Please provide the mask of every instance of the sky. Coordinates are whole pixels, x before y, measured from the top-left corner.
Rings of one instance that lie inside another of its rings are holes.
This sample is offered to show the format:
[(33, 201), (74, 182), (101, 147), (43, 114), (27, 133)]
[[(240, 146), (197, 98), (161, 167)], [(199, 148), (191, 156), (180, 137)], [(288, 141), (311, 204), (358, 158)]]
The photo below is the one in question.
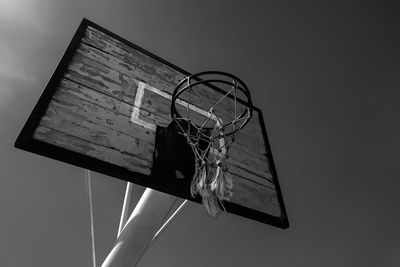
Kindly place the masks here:
[[(400, 193), (399, 165), (400, 131), (400, 26), (397, 6), (392, 1), (330, 1), (245, 1), (110, 1), (0, 0), (0, 200), (0, 266), (10, 267), (35, 266), (91, 266), (89, 214), (83, 169), (16, 149), (13, 144), (83, 17), (88, 19), (192, 73), (212, 69), (230, 72), (242, 78), (250, 88), (254, 103), (263, 113), (290, 224), (290, 228), (283, 230), (234, 215), (224, 214), (216, 220), (209, 219), (199, 204), (189, 204), (144, 255), (139, 266), (389, 266), (400, 266)], [(98, 265), (103, 261), (115, 240), (125, 187), (125, 182), (92, 172), (96, 250)]]

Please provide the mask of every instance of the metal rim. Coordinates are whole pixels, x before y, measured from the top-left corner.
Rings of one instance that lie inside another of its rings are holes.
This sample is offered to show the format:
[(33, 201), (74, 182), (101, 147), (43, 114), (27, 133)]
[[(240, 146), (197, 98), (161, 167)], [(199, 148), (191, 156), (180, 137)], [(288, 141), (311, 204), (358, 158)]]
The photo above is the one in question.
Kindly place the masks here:
[[(227, 136), (232, 135), (244, 127), (249, 121), (252, 116), (253, 112), (253, 107), (251, 99), (250, 91), (245, 83), (241, 79), (236, 76), (232, 74), (220, 71), (205, 71), (199, 73), (193, 74), (189, 76), (184, 79), (176, 86), (172, 96), (171, 111), (171, 115), (172, 119), (183, 118), (178, 112), (175, 105), (176, 100), (182, 93), (188, 89), (201, 84), (204, 84), (222, 94), (226, 94), (226, 92), (219, 88), (214, 84), (216, 83), (234, 86), (239, 90), (246, 96), (247, 100), (238, 99), (236, 100), (247, 107), (235, 120), (243, 118), (247, 113), (249, 115), (245, 122), (241, 126), (234, 130), (228, 133), (225, 133), (222, 135)], [(208, 75), (216, 75), (221, 76), (221, 79), (216, 78), (210, 79), (203, 79), (201, 78)], [(224, 128), (233, 124), (232, 120), (232, 122), (224, 123), (222, 127)], [(227, 77), (231, 79), (237, 83), (227, 81), (223, 79), (222, 80), (223, 76), (226, 80)], [(207, 130), (211, 130), (214, 128), (208, 127), (203, 127), (203, 129)], [(191, 79), (195, 81), (194, 83), (190, 83)], [(233, 98), (229, 94), (228, 97)]]

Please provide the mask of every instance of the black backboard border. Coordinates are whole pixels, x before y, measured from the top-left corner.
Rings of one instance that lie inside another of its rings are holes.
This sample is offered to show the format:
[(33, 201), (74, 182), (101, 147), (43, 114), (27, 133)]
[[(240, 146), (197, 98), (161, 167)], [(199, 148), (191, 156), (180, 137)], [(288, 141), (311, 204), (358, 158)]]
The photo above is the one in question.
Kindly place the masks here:
[[(190, 73), (138, 46), (124, 39), (85, 18), (84, 18), (79, 26), (53, 74), (24, 126), (15, 142), (14, 147), (37, 154), (60, 161), (134, 183), (196, 202), (200, 202), (200, 199), (194, 199), (189, 195), (182, 192), (177, 188), (154, 179), (149, 179), (147, 175), (129, 171), (122, 167), (112, 164), (51, 144), (37, 140), (33, 138), (34, 133), (46, 111), (49, 104), (58, 86), (85, 34), (86, 29), (90, 26), (120, 41), (178, 71), (188, 77)], [(254, 106), (254, 112), (258, 113), (266, 148), (268, 162), (271, 168), (274, 183), (281, 211), (281, 217), (274, 216), (227, 201), (224, 205), (228, 212), (284, 229), (289, 227), (288, 218), (286, 212), (273, 158), (261, 110)]]

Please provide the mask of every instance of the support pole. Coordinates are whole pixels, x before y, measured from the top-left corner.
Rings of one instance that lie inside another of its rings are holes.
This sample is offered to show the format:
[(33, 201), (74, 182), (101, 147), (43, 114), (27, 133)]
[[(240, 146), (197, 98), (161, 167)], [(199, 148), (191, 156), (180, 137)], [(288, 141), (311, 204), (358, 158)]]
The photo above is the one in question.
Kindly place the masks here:
[(178, 199), (177, 197), (147, 188), (136, 206), (129, 219), (119, 236), (111, 251), (103, 263), (101, 267), (117, 267), (136, 266), (153, 239), (156, 233), (160, 228)]
[(120, 221), (118, 230), (117, 237), (118, 238), (124, 227), (129, 217), (131, 201), (132, 197), (133, 187), (133, 183), (129, 182), (127, 182), (124, 200), (122, 209)]
[(156, 233), (153, 238), (150, 244), (148, 245), (151, 246), (157, 239), (166, 229), (170, 224), (176, 217), (186, 205), (188, 202), (188, 200), (184, 200), (182, 203), (175, 211), (164, 223), (161, 227)]
[(91, 178), (91, 174), (90, 170), (86, 169), (85, 172), (86, 185), (87, 189), (88, 197), (89, 201), (90, 219), (91, 238), (92, 252), (92, 262), (94, 267), (96, 267), (95, 239), (94, 238), (94, 220), (92, 197), (92, 191)]

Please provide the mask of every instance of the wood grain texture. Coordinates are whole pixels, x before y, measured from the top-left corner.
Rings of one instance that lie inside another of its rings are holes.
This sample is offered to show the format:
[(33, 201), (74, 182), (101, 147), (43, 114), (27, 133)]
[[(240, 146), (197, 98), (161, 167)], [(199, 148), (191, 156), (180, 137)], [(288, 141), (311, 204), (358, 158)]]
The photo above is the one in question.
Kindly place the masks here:
[(41, 125), (85, 140), (92, 143), (112, 149), (120, 153), (134, 156), (147, 161), (151, 163), (154, 144), (135, 137), (129, 136), (112, 128), (97, 124), (81, 116), (77, 116), (65, 107), (58, 105), (54, 102), (51, 102), (48, 111), (42, 120)]
[[(135, 104), (140, 82), (172, 96), (173, 88), (186, 76), (177, 70), (94, 28), (89, 26), (81, 43), (67, 69), (34, 136), (37, 139), (120, 166), (132, 171), (150, 176), (154, 149), (155, 132), (147, 128), (132, 122), (131, 117), (135, 108), (139, 111), (137, 119), (153, 125), (167, 126), (171, 122), (170, 113), (170, 100), (160, 94), (145, 89), (140, 107)], [(231, 146), (227, 162), (228, 168), (234, 179), (234, 195), (231, 202), (279, 217), (281, 212), (269, 164), (258, 112), (254, 112), (254, 116), (243, 130), (236, 135), (235, 141)], [(197, 107), (206, 111), (220, 98), (221, 94), (202, 86), (201, 89), (191, 92), (190, 99)], [(234, 113), (233, 99), (225, 99), (216, 113), (225, 121), (229, 121)], [(191, 111), (191, 117), (195, 123), (201, 124), (205, 120), (205, 116)], [(178, 111), (182, 113), (187, 111), (185, 107), (178, 105)], [(182, 95), (182, 100), (187, 100), (189, 95)]]
[(231, 202), (250, 208), (256, 210), (264, 212), (277, 217), (281, 215), (281, 212), (275, 189), (274, 187), (270, 187), (262, 186), (246, 179), (240, 179), (234, 175), (233, 178), (234, 178), (233, 197), (231, 200)]
[[(132, 108), (132, 106), (102, 94), (79, 85), (75, 84), (75, 90), (71, 89), (74, 83), (70, 82), (64, 83), (64, 81), (55, 94), (52, 101), (52, 105), (59, 106), (70, 111), (71, 113), (86, 119), (97, 124), (109, 127), (111, 130), (123, 133), (129, 136), (143, 140), (154, 144), (155, 136), (154, 132), (148, 130), (139, 125), (130, 122), (130, 115)], [(69, 87), (63, 86), (67, 83)]]
[(80, 138), (43, 126), (39, 126), (35, 131), (34, 136), (35, 139), (61, 147), (91, 157), (123, 167), (131, 171), (150, 175), (151, 171), (151, 162), (134, 157), (130, 154), (121, 153), (113, 149), (108, 148), (104, 146), (95, 144)]
[[(67, 77), (75, 81), (79, 82), (81, 78), (86, 80), (82, 83), (93, 89), (99, 90), (124, 100), (125, 90), (124, 88), (119, 89), (118, 85), (119, 81), (117, 77), (125, 77), (136, 89), (139, 81), (130, 76), (138, 76), (132, 72), (126, 63), (122, 68), (122, 63), (115, 60), (111, 60), (112, 56), (99, 52), (92, 48), (81, 46), (78, 50), (76, 57), (70, 67), (73, 71), (69, 73)], [(236, 142), (232, 144), (231, 157), (237, 157), (235, 151), (241, 153), (240, 157), (244, 156), (245, 163), (252, 169), (255, 167), (264, 175), (270, 177), (268, 162), (265, 159), (266, 152), (257, 112), (255, 112), (254, 116), (245, 128), (237, 134)], [(150, 114), (154, 115), (153, 118), (158, 118), (156, 125), (166, 126), (170, 121), (170, 106), (171, 102), (167, 99), (150, 91), (146, 91), (141, 108), (140, 109), (149, 113), (142, 112), (140, 118), (147, 122)], [(201, 124), (206, 118), (191, 111), (191, 118), (195, 123)], [(196, 100), (203, 99), (206, 97), (197, 98), (193, 95), (193, 103), (201, 107)], [(186, 109), (177, 104), (179, 112), (185, 112)], [(216, 94), (212, 94), (208, 89), (208, 97), (214, 96), (216, 102)], [(125, 100), (127, 102), (132, 104), (133, 99)], [(135, 97), (132, 89), (131, 98)], [(253, 138), (246, 138), (250, 133)], [(110, 80), (114, 81), (105, 86)], [(99, 83), (104, 86), (99, 88)], [(232, 114), (232, 109), (227, 113)], [(108, 59), (104, 62), (100, 62), (104, 59)], [(102, 56), (93, 57), (98, 54)], [(158, 86), (163, 86), (163, 84), (158, 84)], [(257, 156), (261, 154), (261, 158)]]
[(117, 65), (123, 66), (128, 70), (137, 72), (137, 78), (152, 86), (171, 93), (180, 80), (184, 79), (186, 75), (178, 72), (172, 68), (149, 56), (144, 54), (132, 47), (111, 37), (104, 33), (92, 27), (88, 27), (86, 33), (86, 37), (82, 39), (83, 43), (88, 44), (112, 56), (116, 59), (122, 60)]
[[(70, 69), (80, 74), (85, 71), (88, 79), (93, 78), (100, 84), (105, 85), (103, 80), (104, 76), (99, 74), (102, 72), (110, 72), (107, 79), (112, 78), (114, 85), (119, 83), (117, 77), (129, 77), (138, 81), (142, 81), (149, 85), (167, 93), (171, 95), (175, 87), (184, 77), (181, 73), (168, 67), (153, 59), (109, 37), (100, 40), (99, 37), (105, 35), (94, 29), (92, 33), (88, 34), (89, 38), (83, 40), (96, 47), (96, 48), (83, 44), (79, 47), (74, 63), (75, 63)], [(205, 86), (201, 86), (195, 90), (191, 90), (191, 94), (183, 94), (179, 97), (185, 100), (189, 100), (202, 110), (208, 111), (223, 95)], [(234, 112), (234, 107), (233, 100), (229, 98), (225, 98), (220, 104), (214, 107), (217, 114), (223, 121), (232, 121)], [(251, 121), (243, 131), (257, 135), (258, 140), (262, 140), (261, 131), (254, 131), (259, 125), (257, 119)], [(237, 102), (238, 115), (244, 110), (245, 106)], [(184, 110), (177, 110), (182, 114)], [(166, 72), (165, 68), (169, 69)]]

